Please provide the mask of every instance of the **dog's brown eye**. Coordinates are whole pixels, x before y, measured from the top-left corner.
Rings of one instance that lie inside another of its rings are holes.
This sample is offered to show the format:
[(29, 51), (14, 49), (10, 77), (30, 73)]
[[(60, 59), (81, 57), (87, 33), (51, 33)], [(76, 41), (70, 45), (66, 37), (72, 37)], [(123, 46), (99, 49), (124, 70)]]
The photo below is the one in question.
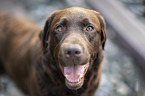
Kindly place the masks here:
[(86, 31), (93, 31), (94, 30), (93, 26), (88, 26), (86, 29)]
[(61, 26), (59, 26), (56, 28), (58, 32), (59, 32), (63, 31), (63, 27)]

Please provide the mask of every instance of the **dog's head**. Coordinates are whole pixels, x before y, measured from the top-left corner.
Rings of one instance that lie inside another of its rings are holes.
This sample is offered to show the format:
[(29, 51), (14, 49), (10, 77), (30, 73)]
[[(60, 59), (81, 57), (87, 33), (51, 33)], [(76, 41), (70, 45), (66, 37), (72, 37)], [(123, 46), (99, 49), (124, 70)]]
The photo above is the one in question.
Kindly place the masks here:
[(51, 14), (46, 21), (43, 32), (42, 33), (42, 37), (43, 49), (45, 50), (49, 50), (49, 54), (53, 55), (55, 60), (57, 60), (60, 68), (65, 78), (65, 82), (68, 88), (73, 89), (79, 89), (83, 84), (86, 72), (87, 72), (89, 67), (93, 61), (94, 57), (96, 57), (97, 53), (100, 49), (104, 50), (104, 47), (106, 39), (105, 22), (103, 18), (98, 12), (91, 10), (75, 7), (71, 8), (70, 8), (63, 10), (57, 11)]

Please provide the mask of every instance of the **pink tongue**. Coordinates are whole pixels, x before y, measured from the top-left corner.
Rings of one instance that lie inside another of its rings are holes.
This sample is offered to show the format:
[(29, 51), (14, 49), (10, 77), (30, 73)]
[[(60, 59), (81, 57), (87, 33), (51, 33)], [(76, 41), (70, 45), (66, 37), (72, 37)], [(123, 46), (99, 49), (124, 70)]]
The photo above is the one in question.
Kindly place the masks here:
[(89, 67), (87, 66), (88, 64), (84, 65), (73, 65), (65, 67), (64, 68), (64, 75), (68, 81), (73, 82), (77, 82), (84, 76), (86, 67)]

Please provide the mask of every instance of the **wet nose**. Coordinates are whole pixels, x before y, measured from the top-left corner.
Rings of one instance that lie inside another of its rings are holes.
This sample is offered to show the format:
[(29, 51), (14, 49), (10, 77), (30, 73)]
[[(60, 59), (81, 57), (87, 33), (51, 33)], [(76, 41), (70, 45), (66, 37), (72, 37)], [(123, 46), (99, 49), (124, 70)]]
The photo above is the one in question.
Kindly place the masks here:
[(82, 54), (82, 50), (81, 46), (77, 45), (71, 45), (67, 46), (64, 50), (65, 50), (65, 56), (69, 58), (77, 58), (81, 56)]

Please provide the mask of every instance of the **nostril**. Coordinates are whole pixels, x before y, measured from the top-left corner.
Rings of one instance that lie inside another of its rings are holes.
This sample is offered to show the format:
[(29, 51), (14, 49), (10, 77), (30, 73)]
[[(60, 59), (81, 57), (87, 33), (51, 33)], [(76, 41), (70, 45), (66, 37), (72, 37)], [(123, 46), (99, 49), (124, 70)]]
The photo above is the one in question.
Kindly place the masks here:
[(80, 50), (76, 50), (75, 53), (76, 57), (77, 56), (81, 54), (81, 51)]
[(68, 50), (66, 53), (66, 56), (69, 57), (71, 56), (71, 51)]
[(67, 54), (70, 55), (71, 53), (71, 51), (67, 51)]

